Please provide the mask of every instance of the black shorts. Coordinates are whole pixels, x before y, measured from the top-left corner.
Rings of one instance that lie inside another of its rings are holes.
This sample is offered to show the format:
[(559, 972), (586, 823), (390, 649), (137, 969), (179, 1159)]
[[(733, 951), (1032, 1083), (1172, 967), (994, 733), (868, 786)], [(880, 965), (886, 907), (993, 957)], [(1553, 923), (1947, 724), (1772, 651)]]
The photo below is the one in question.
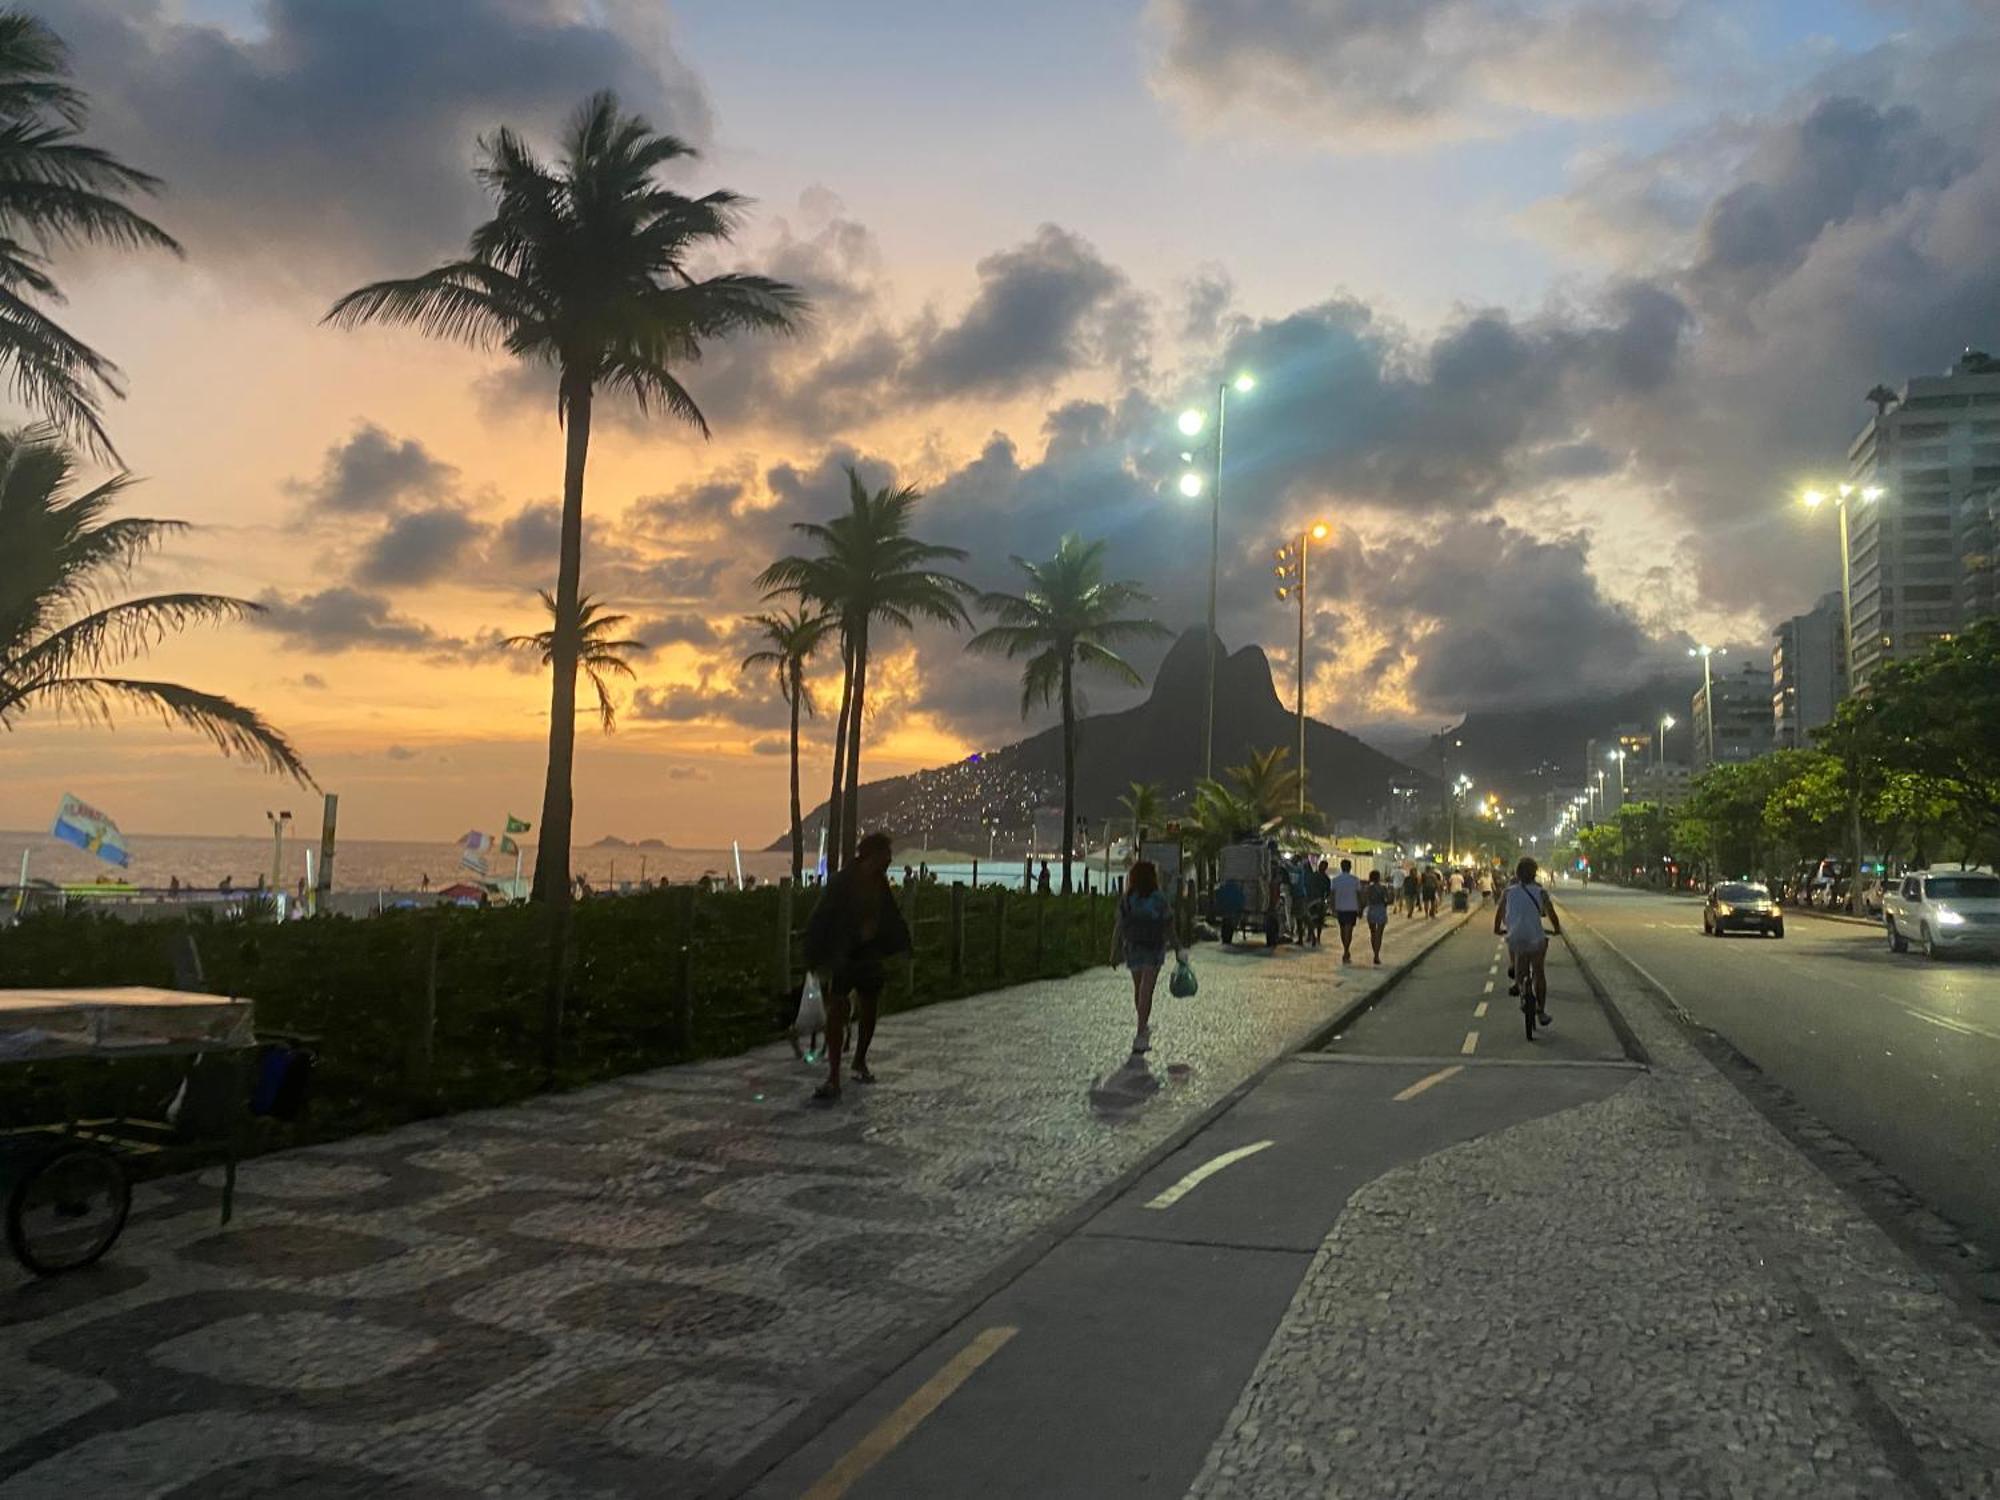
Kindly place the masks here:
[(1360, 915), (1360, 911), (1342, 911), (1335, 913), (1342, 934), (1350, 934), (1358, 922)]
[(844, 1000), (851, 994), (868, 1003), (878, 1002), (885, 988), (886, 978), (884, 970), (877, 969), (858, 969), (835, 973), (830, 982), (827, 998)]

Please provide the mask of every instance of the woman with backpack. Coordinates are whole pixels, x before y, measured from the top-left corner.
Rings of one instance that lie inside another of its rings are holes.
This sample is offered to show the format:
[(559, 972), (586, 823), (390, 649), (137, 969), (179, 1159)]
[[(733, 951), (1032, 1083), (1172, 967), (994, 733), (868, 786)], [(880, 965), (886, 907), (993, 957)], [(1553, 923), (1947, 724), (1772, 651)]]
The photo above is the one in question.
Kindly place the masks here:
[(1155, 988), (1169, 946), (1175, 946), (1172, 903), (1160, 887), (1157, 868), (1153, 862), (1141, 859), (1130, 866), (1117, 908), (1113, 941), (1113, 964), (1122, 960), (1131, 975), (1137, 1024), (1132, 1050), (1135, 1057), (1150, 1051), (1150, 1016)]

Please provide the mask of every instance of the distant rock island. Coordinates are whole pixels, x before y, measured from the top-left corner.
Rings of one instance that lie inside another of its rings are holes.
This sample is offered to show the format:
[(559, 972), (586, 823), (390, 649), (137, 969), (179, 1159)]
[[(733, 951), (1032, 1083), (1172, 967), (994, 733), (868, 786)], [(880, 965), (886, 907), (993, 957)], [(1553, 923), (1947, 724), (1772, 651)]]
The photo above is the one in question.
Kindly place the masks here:
[(626, 840), (615, 835), (608, 834), (586, 847), (595, 848), (623, 848), (653, 850), (664, 850), (672, 847), (661, 838), (649, 837), (635, 842)]

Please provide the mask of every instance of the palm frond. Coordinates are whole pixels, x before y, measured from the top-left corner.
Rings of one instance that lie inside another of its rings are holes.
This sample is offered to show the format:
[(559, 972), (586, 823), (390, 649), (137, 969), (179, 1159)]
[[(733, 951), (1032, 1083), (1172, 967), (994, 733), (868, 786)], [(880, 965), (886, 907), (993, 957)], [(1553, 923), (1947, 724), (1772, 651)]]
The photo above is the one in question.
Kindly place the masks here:
[(167, 725), (194, 730), (209, 739), (226, 757), (240, 757), (273, 773), (287, 775), (308, 787), (318, 787), (289, 740), (253, 710), (220, 696), (172, 683), (113, 677), (58, 677), (35, 684), (23, 698), (23, 705), (45, 700), (56, 712), (103, 724), (112, 723), (114, 707), (119, 704), (156, 711)]

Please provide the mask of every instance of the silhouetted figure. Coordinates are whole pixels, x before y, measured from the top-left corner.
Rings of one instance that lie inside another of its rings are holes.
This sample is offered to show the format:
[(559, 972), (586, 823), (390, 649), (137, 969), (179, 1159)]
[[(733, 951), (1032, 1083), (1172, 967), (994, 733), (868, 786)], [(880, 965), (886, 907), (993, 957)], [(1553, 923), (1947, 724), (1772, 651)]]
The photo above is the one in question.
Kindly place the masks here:
[(1040, 866), (1037, 885), (1038, 893), (1042, 895), (1050, 895), (1052, 888), (1050, 867), (1047, 860), (1043, 860)]

